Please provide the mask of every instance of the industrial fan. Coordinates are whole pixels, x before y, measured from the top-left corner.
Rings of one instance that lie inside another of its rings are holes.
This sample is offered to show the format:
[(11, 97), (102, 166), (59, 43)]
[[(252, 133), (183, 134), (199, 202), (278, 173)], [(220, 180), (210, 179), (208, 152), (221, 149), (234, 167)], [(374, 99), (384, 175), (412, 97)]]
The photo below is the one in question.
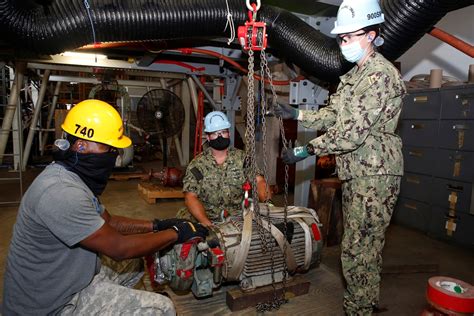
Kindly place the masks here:
[(142, 130), (146, 132), (149, 142), (156, 143), (162, 140), (163, 150), (163, 166), (167, 167), (167, 139), (178, 135), (182, 129), (185, 117), (185, 112), (184, 107), (179, 97), (169, 90), (163, 89), (153, 89), (144, 94), (138, 102), (136, 112), (138, 122)]

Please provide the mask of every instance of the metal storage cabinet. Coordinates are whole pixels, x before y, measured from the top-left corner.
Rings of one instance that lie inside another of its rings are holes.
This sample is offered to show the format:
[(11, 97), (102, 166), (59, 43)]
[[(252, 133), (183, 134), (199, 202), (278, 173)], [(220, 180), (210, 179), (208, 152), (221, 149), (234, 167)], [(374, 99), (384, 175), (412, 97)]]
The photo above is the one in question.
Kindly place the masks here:
[(402, 179), (400, 197), (393, 216), (394, 222), (420, 230), (434, 237), (474, 247), (474, 85), (464, 85), (433, 89), (422, 89), (410, 90), (405, 98), (398, 132), (402, 139), (405, 171), (405, 175)]

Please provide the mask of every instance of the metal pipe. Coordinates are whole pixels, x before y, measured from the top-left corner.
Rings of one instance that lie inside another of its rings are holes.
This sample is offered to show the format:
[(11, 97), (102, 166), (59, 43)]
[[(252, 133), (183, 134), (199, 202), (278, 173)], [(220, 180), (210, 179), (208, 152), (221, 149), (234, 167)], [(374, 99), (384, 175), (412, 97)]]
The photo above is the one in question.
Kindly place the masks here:
[[(62, 82), (58, 81), (55, 88), (52, 103), (50, 106), (46, 125), (46, 129), (42, 129), (44, 130), (42, 131), (49, 131), (50, 126), (55, 112), (55, 110), (59, 96), (60, 86), (61, 88), (61, 83)], [(44, 154), (44, 150), (46, 143), (47, 142), (49, 133), (45, 132), (43, 136), (41, 144), (41, 150), (40, 148), (41, 156), (45, 155)], [(52, 129), (53, 132), (56, 129)]]
[(192, 78), (188, 76), (187, 81), (189, 90), (194, 110), (195, 116), (196, 118), (198, 114), (198, 112), (197, 114), (198, 108), (198, 97), (196, 87)]
[(0, 133), (0, 164), (3, 163), (3, 155), (4, 155), (13, 120), (17, 105), (17, 103), (22, 84), (23, 83), (24, 73), (26, 69), (26, 63), (18, 62), (15, 67), (16, 71), (15, 80), (13, 84), (11, 89), (11, 93), (9, 97), (8, 104), (5, 109), (5, 112)]
[(182, 149), (180, 140), (178, 136), (179, 135), (174, 135), (173, 137), (175, 144), (176, 150), (177, 152), (180, 165), (180, 166), (184, 166), (185, 164), (184, 165), (183, 155), (181, 149)]
[(210, 103), (212, 106), (214, 110), (219, 110), (219, 108), (215, 102), (209, 94), (203, 85), (199, 80), (196, 75), (192, 74), (191, 73), (191, 78), (193, 79), (196, 84), (204, 94), (206, 98)]
[[(183, 48), (174, 50), (172, 49), (169, 51), (178, 51), (186, 55), (192, 53), (203, 54), (215, 57), (228, 63), (235, 67), (238, 70), (244, 73), (244, 74), (248, 74), (248, 69), (242, 66), (231, 58), (224, 55), (211, 50), (196, 48)], [(272, 80), (273, 85), (281, 85), (286, 86), (290, 84), (290, 80)], [(260, 76), (254, 73), (254, 78), (257, 80), (261, 80)], [(271, 82), (267, 79), (264, 79), (267, 84)], [(299, 77), (294, 79), (303, 78), (302, 76), (297, 76)]]
[[(178, 155), (178, 159), (180, 164), (180, 166), (184, 166), (182, 150), (180, 141), (178, 136), (174, 134), (173, 139), (175, 143), (175, 147)], [(163, 89), (169, 89), (168, 84), (164, 78), (160, 78), (160, 82)], [(164, 155), (167, 155), (169, 153), (164, 153)]]
[(190, 154), (189, 156), (190, 148), (190, 128), (191, 112), (191, 108), (192, 104), (190, 91), (187, 84), (187, 81), (181, 81), (180, 89), (181, 99), (183, 103), (185, 111), (185, 117), (182, 135), (181, 136), (181, 145), (183, 156), (183, 160), (184, 164), (188, 164), (190, 159)]
[[(102, 84), (97, 78), (76, 77), (74, 76), (69, 76), (51, 75), (49, 81), (61, 82), (90, 83), (96, 85)], [(116, 80), (117, 84), (121, 86), (130, 86), (149, 87), (160, 88), (162, 87), (161, 83), (154, 82), (150, 81), (146, 81), (124, 80)]]
[(16, 105), (17, 109), (15, 113), (12, 126), (13, 126), (12, 132), (14, 155), (14, 170), (19, 173), (20, 195), (20, 200), (23, 195), (23, 174), (21, 166), (21, 162), (23, 158), (23, 133), (21, 113), (21, 103), (18, 97)]
[(427, 34), (433, 35), (432, 36), (439, 39), (471, 57), (474, 57), (474, 46), (438, 28), (434, 27), (433, 27), (431, 31)]
[(43, 76), (40, 90), (37, 102), (36, 103), (33, 116), (30, 127), (26, 143), (25, 144), (25, 148), (23, 157), (22, 170), (25, 170), (28, 160), (35, 132), (35, 128), (38, 121), (39, 115), (41, 111), (41, 107), (43, 102), (47, 87), (48, 80), (50, 75), (51, 70), (45, 70)]

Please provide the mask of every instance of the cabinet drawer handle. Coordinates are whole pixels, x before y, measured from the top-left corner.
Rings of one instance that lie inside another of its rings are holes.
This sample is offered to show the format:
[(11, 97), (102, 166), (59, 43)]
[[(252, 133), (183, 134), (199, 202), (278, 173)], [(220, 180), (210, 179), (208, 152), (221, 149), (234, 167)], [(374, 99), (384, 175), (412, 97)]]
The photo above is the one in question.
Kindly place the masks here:
[(405, 207), (410, 209), (417, 210), (417, 206), (412, 204), (406, 203), (404, 205)]
[(457, 125), (453, 125), (453, 130), (468, 130), (469, 128), (469, 126), (464, 124), (459, 124)]
[(406, 176), (406, 181), (412, 183), (416, 184), (420, 184), (420, 180), (418, 178), (411, 176), (407, 177)]
[(417, 96), (415, 97), (414, 97), (413, 101), (416, 103), (426, 103), (428, 100), (428, 96)]
[(474, 99), (474, 94), (459, 94), (461, 95), (456, 95), (455, 98), (457, 99), (461, 98), (462, 99)]
[(457, 186), (449, 184), (447, 184), (447, 189), (450, 191), (463, 192), (463, 186)]
[(411, 129), (421, 129), (425, 127), (425, 125), (423, 124), (412, 124), (411, 127)]
[(445, 218), (447, 219), (451, 219), (458, 220), (460, 219), (459, 217), (454, 215), (450, 215), (449, 213), (445, 213)]
[(419, 151), (409, 151), (409, 156), (422, 157), (423, 157), (423, 152)]

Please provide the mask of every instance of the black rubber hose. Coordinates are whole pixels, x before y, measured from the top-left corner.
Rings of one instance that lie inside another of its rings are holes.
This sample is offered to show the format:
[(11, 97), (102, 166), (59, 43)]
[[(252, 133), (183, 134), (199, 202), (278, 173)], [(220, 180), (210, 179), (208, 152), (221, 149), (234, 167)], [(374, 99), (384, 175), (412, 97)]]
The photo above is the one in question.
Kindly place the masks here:
[[(124, 2), (104, 0), (89, 1), (91, 8), (90, 12), (94, 24), (95, 42), (128, 41), (149, 41), (161, 39), (173, 39), (199, 37), (228, 37), (229, 31), (224, 32), (227, 11), (225, 1), (205, 0), (177, 0), (171, 1), (147, 0)], [(0, 28), (3, 37), (17, 48), (43, 54), (53, 54), (76, 48), (94, 42), (90, 21), (83, 0), (56, 0), (48, 6), (29, 3), (20, 4), (12, 0), (0, 0)], [(323, 80), (334, 81), (352, 66), (342, 58), (334, 39), (324, 35), (287, 11), (271, 6), (262, 6), (258, 13), (258, 19), (268, 23), (269, 44), (278, 51), (278, 56), (284, 57), (309, 73)], [(236, 26), (244, 24), (248, 17), (244, 0), (229, 0), (229, 6)]]
[[(89, 0), (91, 7), (90, 12), (94, 27), (96, 42), (126, 41), (146, 41), (201, 37), (228, 37), (229, 31), (224, 31), (227, 13), (225, 0), (141, 0), (127, 1), (105, 0)], [(21, 1), (9, 0), (0, 0), (0, 36), (17, 49), (42, 54), (53, 54), (77, 48), (94, 42), (91, 22), (83, 0), (25, 0)], [(258, 14), (259, 18), (267, 23), (269, 40), (270, 45), (277, 50), (278, 55), (294, 63), (308, 73), (322, 80), (334, 81), (352, 66), (343, 59), (334, 39), (322, 34), (289, 12), (275, 7), (263, 5)], [(382, 53), (388, 58), (394, 60), (404, 53), (450, 10), (457, 9), (472, 4), (473, 0), (452, 1), (448, 0), (382, 0), (382, 9), (385, 14), (386, 22), (383, 27), (385, 43)], [(247, 18), (247, 9), (242, 0), (227, 0), (236, 26), (243, 25)]]
[(381, 8), (385, 15), (385, 22), (383, 25), (382, 31), (385, 42), (381, 50), (382, 54), (387, 58), (391, 60), (396, 60), (419, 40), (425, 33), (429, 32), (436, 23), (450, 11), (462, 8), (473, 4), (474, 0), (462, 0), (458, 1), (444, 0), (381, 0)]
[(260, 16), (267, 24), (271, 30), (269, 33), (269, 41), (272, 47), (277, 50), (279, 56), (288, 58), (305, 71), (321, 79), (331, 81), (336, 81), (338, 77), (351, 68), (352, 64), (345, 61), (334, 38), (326, 36), (305, 23), (301, 23), (300, 19), (294, 15), (286, 11), (262, 6)]

